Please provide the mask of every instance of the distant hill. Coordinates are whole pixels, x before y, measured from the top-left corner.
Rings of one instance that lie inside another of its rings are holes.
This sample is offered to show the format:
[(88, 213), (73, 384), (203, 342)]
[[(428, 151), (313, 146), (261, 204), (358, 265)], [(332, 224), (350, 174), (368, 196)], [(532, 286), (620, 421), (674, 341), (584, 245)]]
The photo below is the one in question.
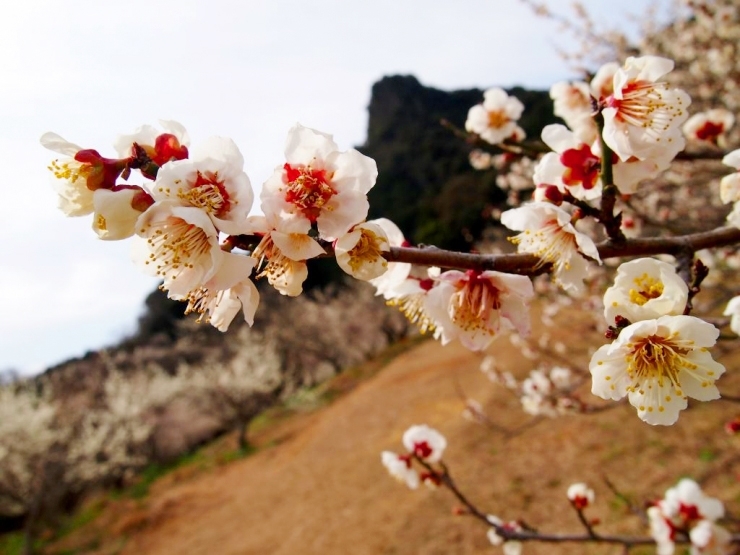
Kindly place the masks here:
[[(424, 86), (414, 76), (389, 76), (374, 84), (369, 109), (369, 122), (367, 142), (360, 150), (377, 161), (379, 172), (378, 183), (369, 193), (370, 218), (387, 217), (396, 222), (408, 237), (416, 243), (433, 244), (442, 248), (469, 250), (472, 240), (477, 239), (489, 221), (485, 216), (491, 206), (502, 203), (506, 196), (496, 185), (496, 172), (480, 172), (473, 169), (468, 162), (469, 145), (439, 123), (444, 118), (462, 129), (470, 107), (483, 101), (483, 90), (475, 89), (448, 92)], [(529, 91), (518, 87), (507, 91), (526, 105), (521, 124), (529, 137), (538, 137), (544, 125), (558, 121), (553, 115), (552, 101), (546, 91)]]

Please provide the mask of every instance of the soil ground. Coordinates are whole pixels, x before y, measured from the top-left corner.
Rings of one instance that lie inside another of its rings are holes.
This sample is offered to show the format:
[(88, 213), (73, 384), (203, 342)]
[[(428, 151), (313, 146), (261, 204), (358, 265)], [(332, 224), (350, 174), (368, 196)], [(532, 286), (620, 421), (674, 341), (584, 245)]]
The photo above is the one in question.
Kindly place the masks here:
[[(723, 499), (730, 513), (740, 514), (738, 438), (723, 434), (722, 424), (740, 412), (738, 405), (730, 402), (693, 403), (673, 427), (652, 427), (640, 421), (631, 406), (623, 404), (592, 415), (534, 419), (523, 412), (512, 393), (490, 381), (479, 369), (481, 356), (454, 344), (446, 346), (427, 340), (409, 349), (363, 381), (341, 376), (333, 383), (333, 392), (347, 390), (325, 406), (253, 427), (250, 438), (258, 450), (248, 457), (201, 471), (184, 468), (154, 483), (146, 499), (110, 501), (97, 518), (55, 544), (49, 553), (142, 554), (156, 555), (421, 554), (428, 555), (501, 553), (487, 542), (485, 525), (468, 516), (453, 515), (457, 503), (447, 490), (412, 490), (390, 478), (380, 461), (381, 450), (402, 451), (401, 436), (410, 425), (425, 423), (440, 430), (449, 441), (445, 459), (457, 484), (480, 509), (505, 519), (520, 519), (542, 531), (583, 532), (564, 494), (572, 482), (585, 481), (596, 490), (597, 500), (587, 515), (600, 520), (599, 531), (645, 536), (648, 529), (604, 483), (605, 477), (638, 505), (660, 496), (682, 476), (697, 478), (709, 494)], [(576, 328), (577, 314), (565, 314), (555, 335), (569, 344), (571, 362), (587, 367), (588, 349), (602, 344), (604, 339)], [(498, 339), (491, 348), (500, 368), (524, 377), (534, 365), (505, 339)], [(618, 546), (526, 544), (524, 554), (623, 554)], [(510, 430), (525, 428), (511, 437), (461, 417), (465, 396), (479, 401), (492, 421)], [(723, 391), (738, 391), (740, 354), (729, 351), (722, 359), (729, 372), (719, 383)], [(632, 554), (653, 553), (654, 549), (634, 549)], [(583, 398), (593, 403), (586, 383)], [(86, 541), (95, 548), (78, 550)]]

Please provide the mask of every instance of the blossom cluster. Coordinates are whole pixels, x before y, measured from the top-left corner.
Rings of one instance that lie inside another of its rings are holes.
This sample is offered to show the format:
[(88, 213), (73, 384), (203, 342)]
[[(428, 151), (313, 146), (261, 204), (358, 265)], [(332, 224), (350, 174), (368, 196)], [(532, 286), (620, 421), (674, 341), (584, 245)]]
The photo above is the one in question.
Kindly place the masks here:
[(677, 537), (688, 538), (690, 542), (692, 555), (729, 553), (731, 534), (715, 522), (724, 516), (724, 506), (720, 500), (706, 496), (695, 481), (685, 478), (674, 487), (667, 490), (664, 498), (658, 501), (647, 510), (651, 534), (658, 546), (657, 555), (672, 555), (675, 551), (675, 544)]
[(701, 319), (684, 314), (689, 289), (670, 264), (653, 259), (638, 259), (623, 264), (619, 267), (614, 285), (607, 290), (604, 297), (605, 317), (620, 328), (618, 336), (613, 343), (600, 347), (593, 355), (589, 367), (593, 377), (592, 393), (606, 399), (620, 399), (626, 395), (642, 420), (651, 424), (671, 425), (678, 419), (679, 411), (686, 408), (688, 397), (703, 401), (717, 399), (720, 393), (714, 383), (724, 372), (726, 368), (712, 359), (708, 349), (713, 346), (719, 334), (719, 329)]
[(433, 488), (440, 482), (437, 474), (427, 469), (420, 473), (414, 467), (412, 462), (416, 460), (428, 465), (440, 462), (447, 443), (446, 438), (436, 430), (426, 425), (414, 425), (406, 430), (402, 438), (402, 442), (407, 451), (403, 454), (387, 451), (381, 452), (381, 461), (392, 477), (405, 484), (412, 489), (416, 489), (421, 482)]
[[(289, 132), (285, 152), (286, 160), (263, 185), (260, 197), (262, 216), (250, 216), (255, 196), (244, 168), (244, 159), (234, 141), (216, 136), (191, 149), (187, 131), (178, 122), (164, 121), (162, 132), (148, 125), (115, 141), (118, 158), (103, 158), (96, 150), (84, 149), (49, 132), (40, 139), (44, 146), (64, 156), (50, 164), (63, 212), (69, 216), (93, 215), (93, 229), (103, 240), (118, 240), (136, 236), (133, 259), (146, 271), (160, 278), (170, 298), (188, 302), (188, 311), (198, 313), (223, 332), (240, 310), (251, 326), (260, 296), (250, 276), (265, 277), (282, 295), (297, 296), (307, 276), (306, 260), (325, 254), (325, 244), (333, 244), (338, 264), (357, 279), (373, 279), (385, 271), (387, 264), (381, 253), (388, 250), (388, 239), (380, 226), (365, 221), (368, 210), (367, 192), (374, 186), (377, 175), (376, 162), (353, 149), (342, 153), (329, 135), (296, 124)], [(231, 251), (242, 245), (238, 238), (252, 238), (247, 244), (248, 256)], [(128, 183), (133, 170), (138, 170), (145, 184)]]

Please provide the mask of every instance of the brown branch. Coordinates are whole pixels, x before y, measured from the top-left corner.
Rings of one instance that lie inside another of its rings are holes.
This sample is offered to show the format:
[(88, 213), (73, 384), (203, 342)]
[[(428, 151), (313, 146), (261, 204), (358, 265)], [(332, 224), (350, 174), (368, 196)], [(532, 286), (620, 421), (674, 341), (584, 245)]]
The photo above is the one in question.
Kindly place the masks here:
[[(497, 255), (453, 252), (433, 247), (391, 247), (390, 251), (383, 254), (387, 261), (404, 262), (426, 266), (437, 266), (443, 268), (469, 269), (481, 271), (492, 270), (516, 274), (535, 275), (548, 271), (549, 265), (543, 265), (539, 258), (530, 254), (511, 254)], [(728, 246), (740, 243), (740, 228), (732, 227), (724, 227), (709, 231), (674, 237), (661, 237), (628, 239), (622, 243), (605, 241), (597, 245), (599, 254), (602, 259), (621, 257), (645, 256), (661, 254), (679, 255), (683, 252)]]

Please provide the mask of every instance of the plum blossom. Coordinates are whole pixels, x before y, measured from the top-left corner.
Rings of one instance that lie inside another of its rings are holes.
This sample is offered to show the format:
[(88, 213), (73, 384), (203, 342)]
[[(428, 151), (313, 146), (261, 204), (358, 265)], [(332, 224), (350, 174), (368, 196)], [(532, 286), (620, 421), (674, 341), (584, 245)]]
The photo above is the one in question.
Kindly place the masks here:
[(570, 82), (563, 82), (555, 83), (550, 89), (549, 94), (554, 104), (554, 114), (563, 119), (568, 127), (577, 137), (579, 142), (586, 144), (591, 144), (598, 140), (598, 129), (593, 114), (594, 110), (592, 105), (590, 88), (588, 84), (580, 81)]
[(42, 146), (64, 156), (51, 162), (48, 168), (55, 178), (54, 185), (59, 197), (59, 208), (68, 216), (74, 217), (87, 215), (94, 212), (93, 192), (100, 189), (112, 189), (115, 185), (116, 181), (127, 166), (127, 160), (108, 159), (101, 156), (97, 151), (90, 149), (84, 149), (73, 143), (67, 141), (55, 133), (47, 132), (40, 139)]
[(731, 299), (728, 303), (723, 313), (724, 316), (731, 316), (730, 328), (735, 334), (740, 335), (740, 296), (736, 296)]
[(390, 251), (389, 241), (382, 226), (372, 222), (364, 222), (353, 227), (350, 232), (337, 239), (334, 250), (337, 263), (345, 272), (357, 279), (367, 281), (377, 278), (386, 272), (388, 264), (381, 253)]
[(521, 555), (523, 547), (522, 542), (516, 541), (508, 541), (498, 534), (497, 526), (509, 532), (522, 532), (522, 527), (518, 522), (514, 521), (505, 522), (495, 515), (487, 515), (487, 519), (493, 526), (487, 532), (487, 537), (490, 543), (495, 546), (503, 545), (503, 551), (504, 555)]
[(134, 260), (146, 271), (163, 280), (163, 289), (167, 290), (170, 298), (184, 300), (203, 294), (203, 287), (212, 292), (230, 288), (250, 274), (255, 262), (248, 257), (222, 251), (218, 242), (218, 232), (205, 212), (197, 208), (181, 205), (175, 201), (161, 201), (156, 203), (140, 216), (136, 224), (136, 234), (146, 240), (135, 243)]
[(369, 207), (366, 194), (374, 186), (377, 175), (377, 167), (375, 161), (353, 149), (345, 152), (338, 151), (338, 147), (330, 135), (296, 124), (289, 132), (285, 150), (286, 164), (276, 169), (272, 176), (264, 183), (261, 194), (262, 208), (264, 215), (286, 213), (305, 219), (309, 224), (316, 223), (321, 239), (333, 240), (345, 234), (355, 225), (365, 220)]
[[(222, 283), (215, 277), (202, 286), (188, 294), (187, 299), (188, 303), (185, 314), (195, 313), (199, 314), (197, 322), (205, 321), (224, 333), (237, 314), (241, 311), (247, 324), (251, 327), (254, 322), (254, 318), (259, 302), (259, 293), (255, 285), (249, 277), (231, 285)], [(256, 263), (256, 259), (240, 256), (248, 262), (238, 262), (243, 266), (239, 269), (249, 274)], [(229, 262), (237, 260), (236, 255), (230, 255)]]
[(125, 158), (136, 154), (133, 148), (134, 144), (138, 145), (156, 165), (161, 167), (168, 162), (188, 158), (188, 149), (190, 142), (189, 136), (184, 126), (178, 122), (171, 120), (160, 120), (161, 131), (150, 125), (142, 125), (131, 134), (119, 135), (114, 143), (114, 147), (120, 157)]
[(583, 510), (594, 502), (595, 498), (595, 492), (584, 483), (575, 483), (570, 485), (567, 491), (567, 497), (574, 507), (579, 510)]
[[(377, 295), (382, 295), (386, 298), (392, 298), (394, 290), (405, 282), (411, 273), (412, 265), (408, 263), (396, 262), (389, 262), (387, 266), (387, 271), (381, 275), (368, 281), (377, 289)], [(390, 247), (400, 247), (409, 245), (402, 232), (395, 223), (386, 218), (380, 218), (367, 222), (378, 225), (382, 229), (386, 236)]]
[(731, 551), (732, 535), (724, 528), (709, 520), (701, 520), (690, 530), (689, 537), (691, 544), (691, 555), (728, 555)]
[(651, 533), (657, 544), (659, 555), (670, 555), (674, 553), (676, 533), (687, 534), (691, 543), (691, 555), (714, 554), (726, 554), (731, 540), (730, 534), (714, 522), (724, 516), (724, 506), (720, 500), (706, 496), (696, 482), (685, 477), (675, 486), (667, 491), (664, 498), (648, 509)]
[(738, 170), (722, 178), (720, 184), (720, 195), (722, 202), (726, 204), (734, 202), (740, 201), (740, 149), (736, 149), (723, 157), (722, 163)]
[(403, 435), (402, 442), (404, 446), (408, 451), (421, 460), (427, 463), (436, 463), (440, 461), (447, 444), (445, 437), (436, 430), (426, 425), (414, 425), (406, 430)]
[(94, 190), (93, 197), (94, 214), (92, 227), (100, 239), (107, 240), (119, 240), (134, 236), (136, 229), (136, 223), (139, 217), (154, 202), (150, 195), (140, 187), (120, 185), (111, 190), (105, 189)]
[(619, 265), (613, 286), (607, 289), (604, 296), (604, 315), (608, 324), (613, 325), (617, 316), (621, 316), (632, 322), (657, 318), (661, 316), (683, 314), (688, 298), (688, 287), (682, 278), (678, 276), (673, 265), (651, 258), (640, 258)]
[(665, 83), (658, 80), (674, 68), (673, 60), (653, 56), (629, 57), (623, 66), (613, 76), (613, 94), (603, 100), (605, 107), (602, 112), (604, 119), (603, 140), (624, 161), (633, 157), (643, 160), (655, 156), (659, 150), (669, 151), (674, 155), (685, 147), (685, 142), (680, 127), (688, 116), (687, 108), (691, 101), (687, 93), (678, 89), (669, 89)]
[(295, 215), (276, 216), (272, 213), (265, 216), (253, 216), (248, 219), (249, 233), (262, 235), (262, 239), (252, 253), (252, 257), (258, 260), (259, 273), (257, 277), (267, 277), (269, 283), (283, 295), (298, 296), (302, 291), (302, 285), (308, 274), (306, 260), (326, 253), (317, 241), (308, 235), (311, 225), (309, 221)]
[(689, 140), (702, 141), (717, 144), (722, 142), (726, 133), (734, 125), (734, 114), (724, 109), (718, 108), (695, 114), (690, 117), (684, 124), (682, 128), (684, 134)]
[(588, 144), (582, 143), (576, 135), (564, 126), (559, 124), (553, 124), (545, 127), (542, 132), (542, 139), (554, 152), (545, 154), (535, 168), (534, 181), (537, 186), (550, 185), (556, 186), (561, 193), (570, 192), (575, 198), (587, 200), (598, 199), (601, 195), (602, 185), (600, 180), (601, 160), (600, 156), (594, 154)]
[(720, 331), (710, 324), (692, 316), (678, 315), (637, 322), (624, 328), (612, 344), (600, 347), (591, 358), (589, 369), (592, 375), (592, 393), (605, 399), (619, 400), (627, 395), (631, 404), (637, 409), (639, 417), (647, 423), (655, 425), (672, 425), (678, 418), (679, 412), (686, 408), (688, 397), (703, 401), (717, 399), (720, 395), (714, 382), (725, 372), (724, 366), (714, 361), (708, 350), (716, 341)]
[(518, 208), (506, 211), (501, 216), (501, 223), (510, 229), (524, 232), (509, 240), (518, 246), (518, 251), (533, 254), (540, 258), (540, 264), (552, 263), (554, 267), (554, 278), (564, 289), (577, 293), (583, 290), (583, 283), (587, 270), (587, 264), (580, 252), (601, 263), (598, 251), (592, 239), (586, 235), (577, 231), (571, 221), (571, 217), (565, 210), (546, 202), (533, 202)]
[(417, 489), (420, 483), (419, 473), (411, 466), (411, 458), (407, 455), (399, 455), (393, 452), (387, 451), (381, 452), (381, 461), (391, 475), (399, 481), (406, 484), (411, 489)]
[(254, 196), (248, 176), (243, 170), (244, 160), (237, 146), (232, 140), (220, 137), (212, 137), (191, 151), (191, 159), (177, 160), (165, 163), (159, 170), (152, 188), (152, 195), (155, 200), (175, 200), (185, 206), (193, 206), (204, 211), (218, 230), (228, 234), (237, 234), (248, 233), (249, 229), (247, 218), (252, 206)]
[(470, 108), (465, 125), (467, 131), (478, 135), (484, 140), (492, 144), (498, 144), (511, 137), (521, 134), (516, 122), (520, 118), (524, 108), (523, 104), (516, 98), (509, 96), (502, 88), (492, 88), (484, 92), (484, 102)]
[[(535, 416), (540, 415), (553, 418), (573, 410), (573, 402), (570, 392), (576, 383), (575, 377), (570, 369), (556, 366), (548, 370), (540, 368), (532, 370), (526, 379), (522, 381), (520, 389), (520, 399), (524, 412)], [(513, 387), (517, 388), (516, 382)]]
[(509, 329), (515, 329), (521, 334), (528, 334), (530, 327), (528, 308), (528, 302), (534, 295), (532, 283), (528, 277), (492, 271), (479, 272), (471, 270), (464, 272), (452, 270), (443, 273), (437, 278), (438, 284), (429, 293), (428, 313), (432, 318), (441, 334), (442, 345), (456, 338), (467, 348), (477, 351), (485, 349), (497, 335), (502, 325)]

